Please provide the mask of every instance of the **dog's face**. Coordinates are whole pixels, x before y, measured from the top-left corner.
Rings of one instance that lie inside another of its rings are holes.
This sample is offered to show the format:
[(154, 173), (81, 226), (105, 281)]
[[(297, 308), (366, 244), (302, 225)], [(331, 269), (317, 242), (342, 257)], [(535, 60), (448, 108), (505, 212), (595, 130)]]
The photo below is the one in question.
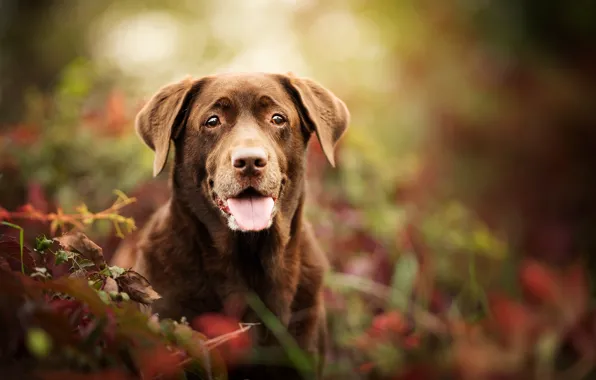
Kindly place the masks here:
[(137, 118), (137, 131), (147, 145), (155, 151), (154, 176), (160, 173), (165, 164), (171, 139), (175, 141), (176, 151), (175, 169), (178, 186), (187, 199), (195, 196), (212, 209), (216, 209), (230, 229), (244, 231), (260, 231), (270, 227), (277, 212), (292, 208), (296, 202), (298, 186), (303, 177), (305, 152), (310, 135), (315, 132), (329, 161), (334, 165), (334, 147), (347, 128), (349, 116), (346, 106), (330, 92), (313, 81), (275, 74), (254, 73), (250, 74), (226, 74), (179, 82), (162, 88), (141, 111)]

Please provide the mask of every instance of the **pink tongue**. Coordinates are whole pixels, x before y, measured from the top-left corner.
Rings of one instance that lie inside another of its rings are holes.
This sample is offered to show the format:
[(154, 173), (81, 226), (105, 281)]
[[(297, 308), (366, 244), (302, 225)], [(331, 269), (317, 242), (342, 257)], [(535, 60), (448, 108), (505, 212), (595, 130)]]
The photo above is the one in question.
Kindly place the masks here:
[(252, 197), (230, 198), (226, 201), (231, 214), (233, 215), (240, 229), (247, 231), (257, 231), (265, 229), (269, 227), (269, 223), (274, 204), (272, 197)]

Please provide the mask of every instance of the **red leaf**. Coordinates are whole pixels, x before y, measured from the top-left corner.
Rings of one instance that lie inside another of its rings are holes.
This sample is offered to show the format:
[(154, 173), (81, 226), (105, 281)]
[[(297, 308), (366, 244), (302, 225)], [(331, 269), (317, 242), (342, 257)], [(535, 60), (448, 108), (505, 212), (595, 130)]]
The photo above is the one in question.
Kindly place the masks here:
[(521, 265), (520, 278), (522, 289), (527, 298), (531, 299), (535, 299), (539, 302), (555, 303), (560, 296), (560, 292), (558, 288), (554, 274), (543, 265), (533, 260), (529, 260)]
[(556, 306), (559, 311), (564, 317), (566, 323), (572, 323), (583, 315), (587, 309), (588, 295), (588, 286), (584, 269), (581, 265), (574, 265), (566, 270), (556, 271), (534, 261), (527, 261), (522, 267), (520, 275), (520, 280), (522, 288), (527, 299), (533, 300), (553, 306)]
[(68, 316), (75, 310), (82, 307), (81, 302), (77, 300), (65, 299), (55, 299), (48, 302), (50, 307), (57, 313), (64, 314)]
[(573, 320), (580, 318), (585, 314), (588, 307), (589, 297), (589, 288), (585, 270), (580, 264), (574, 265), (562, 273), (560, 283), (561, 281), (563, 303), (562, 308), (566, 311), (568, 316)]
[(537, 326), (535, 317), (529, 310), (522, 305), (501, 295), (493, 295), (489, 297), (489, 303), (493, 318), (492, 321), (500, 334), (500, 336), (506, 343), (510, 344), (516, 341), (526, 342), (527, 338), (533, 335), (534, 330)]
[(110, 136), (117, 136), (121, 135), (126, 131), (124, 127), (127, 125), (128, 121), (126, 114), (126, 108), (124, 94), (117, 90), (113, 90), (110, 94), (107, 101), (105, 109), (106, 125), (102, 132)]
[(13, 141), (17, 145), (25, 146), (30, 145), (36, 142), (39, 137), (39, 132), (35, 126), (23, 124), (20, 124), (15, 126), (12, 130), (8, 132), (7, 137)]
[[(21, 271), (21, 263), (20, 244), (17, 238), (5, 235), (0, 235), (0, 262), (6, 262), (12, 271)], [(29, 273), (36, 265), (32, 255), (32, 250), (25, 245), (23, 247), (23, 263), (25, 268), (25, 272)]]
[(36, 182), (30, 182), (28, 185), (27, 203), (32, 205), (36, 209), (45, 214), (48, 210), (48, 203), (47, 198), (42, 187), (40, 183)]
[(105, 316), (108, 309), (107, 305), (103, 302), (96, 291), (89, 286), (87, 280), (78, 278), (63, 277), (44, 282), (35, 282), (34, 286), (40, 289), (53, 290), (53, 291), (67, 294), (80, 301), (86, 303), (92, 313), (98, 316)]
[[(232, 333), (240, 329), (239, 321), (224, 315), (214, 314), (203, 314), (193, 320), (191, 324), (193, 328), (200, 332), (209, 338), (217, 338), (227, 334)], [(229, 364), (236, 363), (241, 357), (245, 355), (248, 350), (251, 346), (251, 341), (249, 333), (243, 333), (234, 336), (228, 339), (220, 345), (217, 346), (217, 349), (220, 353), (223, 359)]]
[(403, 341), (403, 346), (408, 349), (412, 349), (420, 347), (421, 341), (420, 336), (416, 335), (410, 335), (406, 337), (405, 337)]
[(201, 332), (209, 338), (214, 338), (234, 331), (239, 328), (239, 321), (224, 315), (207, 313), (199, 316), (194, 319), (192, 323), (193, 328)]
[(160, 345), (150, 350), (145, 351), (137, 357), (137, 361), (142, 378), (151, 379), (159, 375), (165, 378), (173, 378), (182, 374), (181, 357), (168, 350), (165, 346)]
[(373, 336), (382, 336), (388, 334), (386, 333), (403, 334), (408, 331), (408, 324), (403, 315), (396, 311), (391, 311), (379, 315), (374, 318), (372, 323), (371, 330), (368, 332)]
[(359, 372), (362, 373), (367, 373), (371, 371), (375, 366), (374, 362), (367, 362), (362, 364), (361, 364), (358, 369)]
[(18, 209), (19, 212), (28, 213), (30, 213), (36, 210), (34, 208), (31, 204), (27, 204), (20, 206)]

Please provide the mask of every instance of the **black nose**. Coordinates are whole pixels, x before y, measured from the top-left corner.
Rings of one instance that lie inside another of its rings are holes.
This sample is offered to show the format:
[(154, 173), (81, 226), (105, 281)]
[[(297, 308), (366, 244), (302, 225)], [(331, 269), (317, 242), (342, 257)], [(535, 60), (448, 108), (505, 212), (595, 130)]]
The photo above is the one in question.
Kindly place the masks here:
[(263, 148), (251, 147), (244, 147), (240, 148), (236, 148), (232, 151), (231, 160), (233, 166), (237, 172), (243, 175), (256, 175), (263, 171), (267, 164), (268, 160), (267, 153)]

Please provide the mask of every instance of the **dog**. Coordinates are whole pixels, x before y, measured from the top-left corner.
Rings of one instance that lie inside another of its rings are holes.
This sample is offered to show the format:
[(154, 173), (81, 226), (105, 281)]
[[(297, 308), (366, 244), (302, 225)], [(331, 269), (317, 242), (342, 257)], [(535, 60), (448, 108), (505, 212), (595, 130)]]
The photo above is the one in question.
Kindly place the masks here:
[[(135, 122), (135, 130), (144, 143), (154, 151), (153, 175), (157, 176), (164, 169), (172, 144), (175, 149), (170, 177), (171, 197), (151, 217), (142, 230), (137, 245), (119, 258), (134, 263), (133, 269), (146, 277), (161, 297), (150, 308), (162, 318), (191, 319), (205, 313), (219, 313), (234, 316), (245, 322), (260, 322), (260, 317), (243, 302), (249, 294), (256, 295), (287, 330), (301, 349), (317, 361), (312, 377), (320, 377), (324, 364), (327, 331), (322, 292), (324, 277), (329, 265), (304, 214), (306, 150), (311, 136), (315, 134), (328, 161), (335, 167), (334, 149), (348, 128), (350, 114), (344, 102), (317, 82), (290, 74), (256, 73), (225, 73), (196, 79), (188, 78), (161, 88), (138, 113)], [(230, 369), (229, 379), (298, 378), (299, 373), (290, 366), (271, 367), (248, 363)], [(253, 328), (258, 346), (278, 348), (280, 343), (263, 322)]]

